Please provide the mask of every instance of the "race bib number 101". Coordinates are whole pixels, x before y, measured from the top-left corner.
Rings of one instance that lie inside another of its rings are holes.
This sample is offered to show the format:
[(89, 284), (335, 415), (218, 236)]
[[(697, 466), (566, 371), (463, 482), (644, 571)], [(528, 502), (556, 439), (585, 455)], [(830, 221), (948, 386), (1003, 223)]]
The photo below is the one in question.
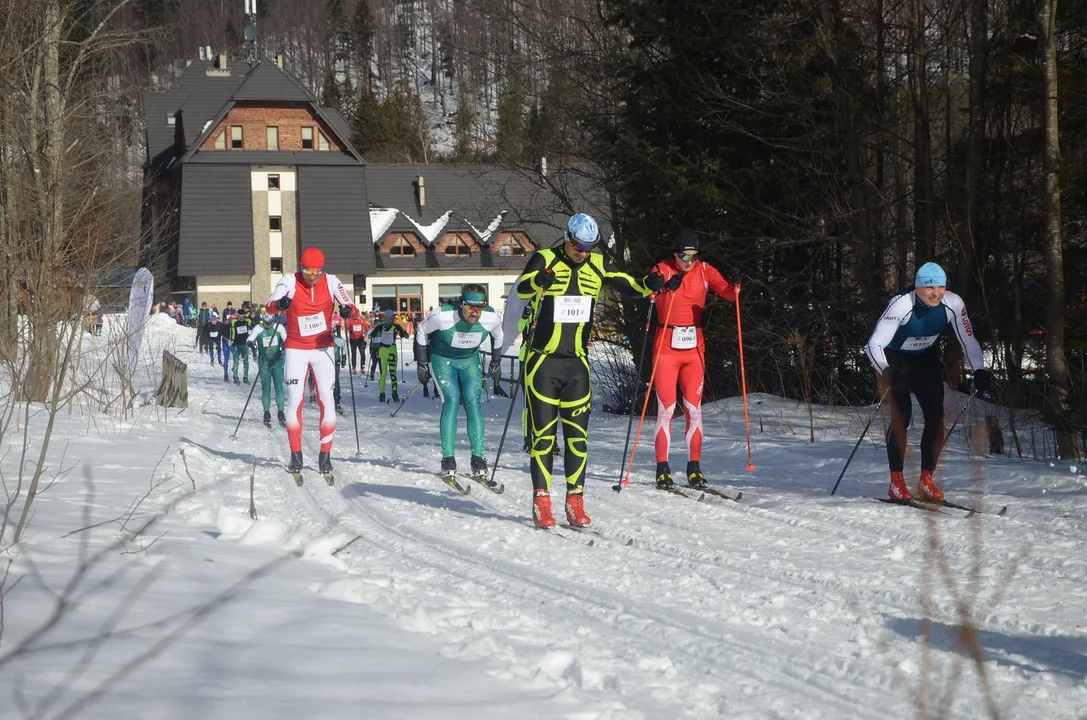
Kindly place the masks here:
[(592, 302), (591, 297), (581, 296), (557, 296), (555, 299), (553, 321), (557, 323), (585, 323), (590, 322)]

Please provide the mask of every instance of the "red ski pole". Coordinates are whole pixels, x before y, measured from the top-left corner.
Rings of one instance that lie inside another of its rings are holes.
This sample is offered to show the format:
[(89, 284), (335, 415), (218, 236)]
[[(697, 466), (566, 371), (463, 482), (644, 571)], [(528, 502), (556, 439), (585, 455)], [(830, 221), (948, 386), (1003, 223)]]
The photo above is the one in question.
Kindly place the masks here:
[[(747, 444), (748, 462), (746, 470), (750, 472), (755, 470), (752, 459), (749, 418), (743, 348), (742, 333), (742, 326), (739, 295), (739, 285), (737, 282), (736, 297), (737, 330), (738, 336), (739, 352), (741, 375), (742, 393), (744, 409), (745, 428)], [(739, 276), (739, 271), (734, 269), (733, 280), (738, 280)]]

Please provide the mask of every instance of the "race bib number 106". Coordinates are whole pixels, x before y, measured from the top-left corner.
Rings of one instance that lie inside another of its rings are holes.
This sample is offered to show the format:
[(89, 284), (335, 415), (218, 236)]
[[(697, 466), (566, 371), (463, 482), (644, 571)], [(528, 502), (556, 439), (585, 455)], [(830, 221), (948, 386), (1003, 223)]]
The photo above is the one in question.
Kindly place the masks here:
[(312, 315), (299, 317), (298, 321), (300, 336), (307, 337), (322, 333), (327, 330), (327, 326), (325, 317), (323, 313), (319, 313)]

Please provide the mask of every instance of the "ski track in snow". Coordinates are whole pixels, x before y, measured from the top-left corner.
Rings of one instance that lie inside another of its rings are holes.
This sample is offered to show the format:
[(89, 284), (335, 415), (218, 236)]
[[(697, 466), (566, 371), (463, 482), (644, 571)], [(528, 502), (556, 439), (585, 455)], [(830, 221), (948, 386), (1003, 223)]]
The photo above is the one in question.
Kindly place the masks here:
[[(1085, 555), (1087, 495), (1078, 477), (1038, 464), (985, 460), (986, 497), (965, 493), (975, 465), (951, 446), (940, 464), (949, 499), (993, 511), (1007, 503), (1008, 517), (932, 514), (874, 502), (885, 490), (885, 453), (866, 442), (834, 498), (828, 493), (856, 437), (825, 432), (813, 447), (797, 436), (753, 434), (756, 472), (747, 474), (742, 415), (727, 410), (707, 425), (703, 464), (713, 488), (744, 493), (740, 503), (708, 495), (700, 502), (659, 492), (652, 485), (652, 438), (643, 434), (630, 486), (615, 494), (626, 419), (593, 415), (585, 502), (596, 534), (537, 530), (530, 523), (530, 481), (515, 421), (495, 476), (507, 489), (499, 496), (470, 481), (471, 495), (459, 496), (433, 476), (439, 461), (438, 402), (415, 395), (393, 421), (378, 401), (376, 383), (353, 378), (362, 452), (356, 456), (348, 371), (340, 372), (347, 417), (339, 417), (333, 455), (336, 483), (329, 488), (315, 469), (317, 411), (304, 407), (305, 484), (298, 488), (288, 473), (285, 431), (261, 425), (258, 386), (235, 440), (228, 439), (247, 394), (219, 380), (220, 368), (195, 353), (181, 328), (181, 358), (189, 362), (190, 411), (177, 429), (198, 492), (185, 485), (162, 497), (173, 515), (199, 525), (218, 524), (220, 542), (271, 543), (331, 566), (332, 579), (313, 588), (315, 603), (337, 600), (358, 603), (416, 633), (432, 636), (436, 655), (478, 664), (490, 682), (519, 681), (549, 694), (563, 717), (580, 720), (635, 720), (639, 718), (875, 718), (915, 716), (922, 661), (922, 586), (932, 587), (927, 609), (934, 622), (933, 703), (962, 660), (956, 652), (957, 605), (929, 558), (935, 531), (961, 590), (980, 608), (976, 617), (994, 696), (1007, 717), (1084, 718), (1087, 705), (1087, 600)], [(954, 717), (987, 717), (974, 670), (966, 660), (953, 701)], [(483, 404), (491, 462), (508, 406), (504, 398)], [(792, 402), (759, 396), (764, 409), (806, 418), (806, 411)], [(821, 409), (826, 427), (851, 427), (845, 410)], [(1028, 551), (1007, 588), (1001, 587), (1006, 567), (1024, 547)], [(562, 515), (561, 458), (556, 458), (555, 515)], [(186, 478), (182, 460), (173, 452), (169, 464), (175, 478)], [(258, 521), (247, 518), (252, 473)], [(686, 462), (682, 440), (673, 443), (673, 466)], [(467, 439), (458, 437), (459, 462), (467, 467)]]

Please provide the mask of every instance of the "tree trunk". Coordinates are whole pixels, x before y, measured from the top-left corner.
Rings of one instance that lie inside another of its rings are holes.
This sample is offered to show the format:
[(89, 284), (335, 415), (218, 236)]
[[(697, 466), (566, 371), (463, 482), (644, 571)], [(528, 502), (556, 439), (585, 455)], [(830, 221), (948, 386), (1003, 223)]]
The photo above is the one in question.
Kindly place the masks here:
[(0, 112), (0, 263), (7, 269), (8, 279), (0, 293), (0, 360), (14, 368), (17, 362), (18, 312), (18, 287), (23, 276), (21, 263), (16, 262), (14, 225), (16, 221), (15, 204), (16, 195), (15, 141), (14, 116), (10, 97), (3, 97)]
[(1065, 459), (1078, 457), (1077, 437), (1067, 420), (1071, 385), (1064, 344), (1065, 285), (1064, 280), (1061, 217), (1061, 199), (1059, 179), (1060, 161), (1058, 106), (1058, 78), (1055, 31), (1055, 22), (1058, 0), (1038, 0), (1039, 20), (1045, 36), (1044, 57), (1044, 162), (1046, 213), (1044, 248), (1049, 292), (1047, 299), (1046, 366), (1051, 407), (1054, 417), (1059, 456)]
[(976, 255), (978, 232), (983, 153), (986, 129), (986, 99), (988, 28), (988, 0), (972, 0), (970, 16), (969, 99), (969, 122), (966, 165), (966, 176), (959, 270), (956, 280), (956, 293), (971, 299), (975, 278), (980, 279), (981, 272)]
[(935, 226), (930, 113), (928, 98), (928, 85), (926, 77), (925, 0), (912, 0), (912, 48), (909, 56), (911, 97), (914, 111), (914, 205), (915, 264), (918, 266), (933, 259), (935, 250)]

